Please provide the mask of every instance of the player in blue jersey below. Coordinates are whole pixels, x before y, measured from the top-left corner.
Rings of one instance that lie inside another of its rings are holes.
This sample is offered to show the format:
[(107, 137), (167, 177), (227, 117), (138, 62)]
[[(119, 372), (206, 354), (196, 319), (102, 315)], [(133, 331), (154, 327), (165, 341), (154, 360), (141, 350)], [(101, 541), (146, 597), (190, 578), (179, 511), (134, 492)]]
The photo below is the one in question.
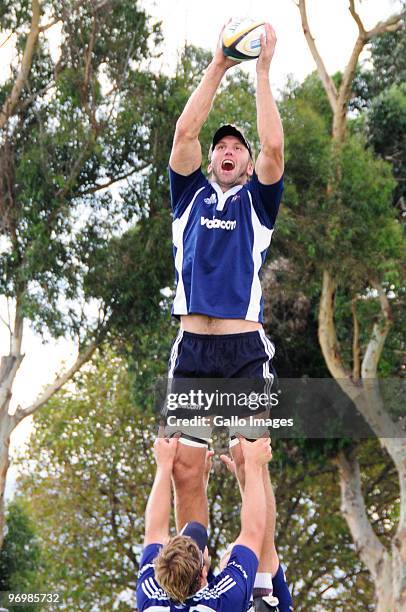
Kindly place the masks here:
[[(263, 330), (263, 302), (259, 273), (270, 243), (283, 189), (283, 132), (280, 117), (270, 88), (269, 73), (276, 42), (275, 32), (270, 25), (265, 24), (266, 36), (261, 38), (261, 52), (256, 62), (257, 85), (256, 90), (257, 126), (260, 145), (260, 151), (254, 164), (250, 145), (240, 130), (229, 124), (219, 127), (213, 138), (208, 169), (210, 181), (201, 172), (202, 158), (199, 134), (207, 118), (217, 90), (226, 72), (237, 63), (225, 56), (219, 44), (198, 88), (193, 92), (177, 122), (169, 165), (171, 196), (173, 212), (173, 238), (176, 275), (176, 292), (173, 304), (173, 314), (181, 319), (181, 328), (172, 348), (169, 367), (169, 378), (173, 381), (189, 378), (232, 379), (239, 378), (272, 382), (274, 375), (272, 360), (275, 348)], [(208, 514), (203, 475), (209, 428), (195, 432), (187, 428), (177, 428), (181, 433), (179, 455), (174, 471), (176, 498), (176, 519), (178, 528), (191, 520), (208, 526)], [(241, 432), (250, 439), (263, 435), (264, 429)], [(164, 436), (175, 433), (167, 429)]]
[[(188, 522), (178, 535), (168, 540), (169, 519), (171, 504), (171, 476), (177, 460), (175, 456), (178, 445), (176, 437), (170, 440), (161, 438), (155, 442), (154, 451), (157, 463), (156, 475), (146, 509), (144, 546), (137, 585), (137, 610), (145, 612), (164, 612), (170, 608), (187, 609), (191, 607), (203, 612), (233, 608), (233, 612), (249, 610), (255, 602), (255, 609), (261, 612), (288, 612), (292, 609), (292, 601), (274, 544), (276, 507), (267, 464), (272, 454), (268, 438), (252, 443), (240, 438), (244, 462), (238, 466), (226, 455), (220, 456), (228, 469), (237, 477), (242, 499), (240, 535), (223, 556), (220, 563), (221, 573), (216, 576), (211, 572), (207, 546), (208, 537), (206, 527), (197, 522)], [(258, 561), (264, 556), (264, 550), (269, 557), (267, 562), (274, 579), (269, 583), (268, 574), (257, 571)], [(208, 451), (206, 458), (204, 480), (207, 487), (213, 451)]]
[[(290, 612), (293, 608), (292, 598), (286, 580), (276, 549), (275, 542), (276, 504), (268, 466), (264, 465), (262, 469), (262, 476), (266, 500), (266, 527), (259, 560), (259, 567), (255, 577), (251, 607), (255, 608), (255, 612)], [(221, 459), (228, 469), (237, 479), (242, 498), (245, 486), (245, 464), (242, 453), (237, 453), (238, 463), (226, 455), (221, 455)], [(220, 561), (220, 569), (224, 568), (228, 561), (233, 545), (230, 545)]]
[(139, 612), (160, 612), (191, 609), (203, 612), (219, 611), (226, 612), (246, 612), (249, 606), (266, 528), (266, 494), (262, 475), (264, 466), (270, 461), (272, 454), (269, 438), (263, 438), (251, 443), (240, 437), (240, 444), (245, 463), (245, 480), (242, 492), (241, 521), (241, 530), (223, 570), (208, 582), (208, 567), (210, 563), (207, 548), (207, 528), (198, 522), (188, 523), (182, 533), (168, 540), (171, 500), (171, 480), (178, 443), (177, 439), (158, 438), (155, 442), (154, 449), (157, 466), (155, 478), (146, 508), (144, 548), (141, 561), (137, 585), (137, 608)]

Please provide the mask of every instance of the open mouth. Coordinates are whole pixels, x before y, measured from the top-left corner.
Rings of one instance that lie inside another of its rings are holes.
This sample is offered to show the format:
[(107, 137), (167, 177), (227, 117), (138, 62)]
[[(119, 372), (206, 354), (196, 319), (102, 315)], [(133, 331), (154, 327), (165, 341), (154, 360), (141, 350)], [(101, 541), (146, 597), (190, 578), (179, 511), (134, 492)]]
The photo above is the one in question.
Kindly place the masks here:
[(224, 159), (221, 165), (222, 170), (229, 171), (230, 171), (234, 170), (235, 166), (235, 162), (230, 159)]

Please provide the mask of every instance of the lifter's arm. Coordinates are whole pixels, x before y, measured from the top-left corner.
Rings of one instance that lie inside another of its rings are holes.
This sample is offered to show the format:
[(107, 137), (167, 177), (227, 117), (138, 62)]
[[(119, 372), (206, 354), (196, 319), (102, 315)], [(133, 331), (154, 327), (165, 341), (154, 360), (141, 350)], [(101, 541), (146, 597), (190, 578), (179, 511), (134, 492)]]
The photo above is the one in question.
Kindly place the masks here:
[(149, 497), (145, 513), (145, 529), (144, 546), (153, 543), (164, 543), (169, 533), (169, 525), (171, 506), (171, 479), (174, 459), (178, 442), (176, 438), (171, 439), (161, 438), (157, 438), (154, 445), (154, 453), (157, 465), (156, 473), (154, 481)]
[(242, 494), (241, 521), (241, 530), (235, 544), (240, 544), (248, 547), (260, 558), (266, 526), (266, 498), (262, 472), (263, 466), (267, 464), (272, 457), (272, 453), (269, 438), (262, 438), (254, 442), (248, 442), (244, 439), (240, 438), (241, 448), (244, 456), (245, 470), (245, 484)]
[[(264, 465), (262, 469), (262, 476), (264, 485), (266, 502), (266, 526), (259, 561), (258, 572), (270, 572), (274, 576), (279, 566), (279, 560), (276, 549), (275, 544), (276, 503), (269, 472), (268, 466)], [(240, 444), (232, 448), (235, 460), (226, 455), (221, 455), (221, 459), (228, 469), (236, 478), (239, 485), (241, 496), (243, 496), (245, 485), (245, 466)]]
[(256, 104), (257, 108), (257, 124), (258, 134), (261, 146), (261, 150), (258, 156), (255, 169), (260, 182), (264, 184), (272, 184), (278, 181), (282, 176), (284, 167), (283, 149), (284, 145), (283, 128), (277, 106), (272, 94), (269, 78), (269, 71), (276, 43), (276, 36), (274, 30), (269, 24), (265, 24), (266, 38), (261, 37), (261, 52), (256, 64), (257, 82)]
[(187, 176), (199, 168), (202, 162), (201, 147), (198, 138), (201, 130), (209, 114), (217, 90), (226, 71), (237, 63), (225, 56), (221, 49), (221, 34), (219, 43), (212, 59), (199, 85), (189, 99), (182, 113), (177, 122), (170, 159), (170, 167), (176, 172), (182, 175)]

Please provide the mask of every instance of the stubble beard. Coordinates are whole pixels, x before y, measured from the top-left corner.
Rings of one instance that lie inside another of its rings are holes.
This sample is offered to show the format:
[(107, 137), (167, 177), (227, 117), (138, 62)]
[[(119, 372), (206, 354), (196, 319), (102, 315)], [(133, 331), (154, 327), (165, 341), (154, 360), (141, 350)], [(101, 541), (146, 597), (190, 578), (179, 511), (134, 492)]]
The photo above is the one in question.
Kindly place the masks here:
[(246, 183), (248, 179), (247, 168), (242, 172), (234, 179), (230, 179), (229, 181), (225, 181), (221, 179), (213, 167), (211, 174), (215, 181), (220, 187), (226, 191), (238, 185), (242, 185)]

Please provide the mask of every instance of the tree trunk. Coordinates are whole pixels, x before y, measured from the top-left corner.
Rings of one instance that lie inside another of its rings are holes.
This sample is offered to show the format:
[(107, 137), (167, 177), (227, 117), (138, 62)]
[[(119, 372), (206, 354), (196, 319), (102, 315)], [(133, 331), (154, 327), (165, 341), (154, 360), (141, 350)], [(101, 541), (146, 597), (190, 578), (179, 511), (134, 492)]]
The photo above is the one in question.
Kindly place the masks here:
[(373, 530), (367, 513), (361, 486), (360, 469), (355, 453), (345, 454), (342, 450), (334, 461), (337, 465), (339, 470), (341, 495), (341, 510), (350, 530), (358, 554), (368, 569), (374, 582), (377, 608), (378, 612), (392, 612), (403, 609), (395, 605), (396, 597), (393, 588), (395, 574), (401, 570), (394, 558), (386, 549)]
[(108, 327), (100, 328), (94, 340), (80, 350), (73, 365), (57, 376), (53, 382), (45, 387), (38, 397), (27, 407), (18, 406), (13, 415), (8, 413), (12, 394), (12, 389), (19, 368), (24, 357), (21, 351), (23, 335), (24, 321), (22, 313), (22, 304), (23, 298), (21, 294), (16, 301), (14, 325), (10, 329), (10, 345), (9, 354), (1, 357), (0, 366), (0, 550), (3, 544), (5, 523), (4, 512), (4, 497), (7, 473), (9, 465), (9, 455), (10, 435), (17, 425), (28, 416), (33, 414), (44, 405), (66, 382), (70, 381), (84, 363), (90, 360), (97, 348), (104, 338)]
[(394, 604), (394, 610), (402, 611), (406, 610), (406, 534), (404, 530), (398, 530), (392, 541), (393, 576), (392, 584)]
[(5, 533), (5, 499), (4, 499), (6, 483), (6, 479), (9, 466), (9, 461), (10, 429), (10, 419), (6, 412), (0, 412), (0, 549), (1, 551)]

